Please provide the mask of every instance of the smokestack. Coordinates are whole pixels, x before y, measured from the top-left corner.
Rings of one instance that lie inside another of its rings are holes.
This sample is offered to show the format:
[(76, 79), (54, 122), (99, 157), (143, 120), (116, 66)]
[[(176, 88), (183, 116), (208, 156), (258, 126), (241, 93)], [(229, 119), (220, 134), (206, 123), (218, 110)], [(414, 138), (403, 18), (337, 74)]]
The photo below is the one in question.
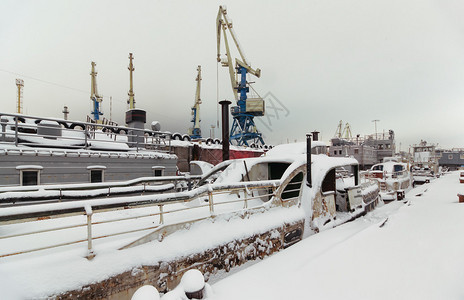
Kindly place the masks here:
[(307, 146), (307, 186), (311, 188), (312, 187), (312, 183), (311, 166), (311, 134), (307, 134), (306, 136)]
[(221, 103), (222, 111), (222, 151), (223, 161), (229, 160), (229, 111), (228, 106), (232, 103), (228, 100), (224, 100), (219, 102), (220, 105)]
[(314, 132), (311, 132), (313, 139), (313, 141), (317, 141), (319, 140), (318, 136), (320, 132), (316, 131), (312, 131)]

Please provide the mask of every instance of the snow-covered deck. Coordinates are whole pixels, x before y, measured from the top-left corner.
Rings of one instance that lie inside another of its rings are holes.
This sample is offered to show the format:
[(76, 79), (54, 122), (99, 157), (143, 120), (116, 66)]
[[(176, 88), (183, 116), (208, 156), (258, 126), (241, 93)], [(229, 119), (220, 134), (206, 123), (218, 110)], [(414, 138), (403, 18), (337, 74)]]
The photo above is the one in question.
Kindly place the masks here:
[(239, 299), (417, 299), (464, 299), (462, 280), (464, 276), (464, 204), (458, 203), (457, 192), (464, 192), (464, 188), (458, 183), (459, 172), (454, 172), (441, 177), (427, 185), (417, 187), (406, 194), (406, 200), (385, 205), (357, 220), (312, 236), (293, 246), (272, 256), (264, 261), (228, 277), (213, 285), (216, 300)]

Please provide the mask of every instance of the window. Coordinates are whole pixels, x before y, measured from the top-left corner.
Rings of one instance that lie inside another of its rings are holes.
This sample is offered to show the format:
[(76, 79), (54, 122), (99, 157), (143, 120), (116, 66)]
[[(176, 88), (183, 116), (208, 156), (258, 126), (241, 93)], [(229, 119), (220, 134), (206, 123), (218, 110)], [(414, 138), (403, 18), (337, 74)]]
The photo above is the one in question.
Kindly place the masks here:
[(103, 182), (103, 170), (91, 170), (90, 178), (91, 176), (90, 182), (93, 183)]
[(104, 166), (88, 166), (87, 169), (90, 170), (90, 181), (91, 183), (95, 183), (104, 182), (104, 170), (107, 168)]
[(372, 167), (372, 170), (375, 171), (383, 171), (383, 166), (381, 165), (376, 165)]
[(337, 150), (334, 150), (334, 155), (337, 155)]
[(153, 172), (153, 176), (158, 177), (160, 177), (164, 175), (164, 173), (165, 167), (163, 166), (153, 166), (152, 168)]
[(342, 150), (339, 150), (339, 155), (342, 155)]
[(303, 173), (301, 172), (291, 179), (291, 180), (287, 185), (283, 191), (281, 196), (283, 200), (294, 198), (296, 198), (300, 196), (300, 191), (303, 180)]
[(33, 170), (35, 171), (21, 171), (22, 179), (21, 185), (25, 186), (34, 185), (38, 185), (39, 183), (39, 171)]
[(453, 158), (453, 154), (449, 154), (448, 157), (449, 160), (452, 160)]
[(40, 185), (40, 171), (44, 168), (41, 166), (30, 165), (27, 165), (23, 166), (19, 166), (15, 168), (20, 171), (20, 185), (23, 186)]
[(359, 149), (354, 149), (354, 154), (359, 154)]
[(403, 167), (402, 165), (394, 165), (394, 172), (402, 172), (404, 168)]

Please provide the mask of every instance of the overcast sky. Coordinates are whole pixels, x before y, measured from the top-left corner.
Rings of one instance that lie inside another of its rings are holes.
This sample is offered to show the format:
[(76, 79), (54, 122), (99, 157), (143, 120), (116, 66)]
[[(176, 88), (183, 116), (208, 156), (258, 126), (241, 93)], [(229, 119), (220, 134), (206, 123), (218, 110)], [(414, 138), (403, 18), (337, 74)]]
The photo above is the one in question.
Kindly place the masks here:
[(347, 1), (318, 0), (290, 1), (235, 1), (227, 3), (212, 1), (40, 1), (2, 0), (0, 4), (0, 112), (15, 112), (16, 98), (15, 78), (24, 79), (24, 113), (46, 117), (62, 117), (63, 105), (69, 106), (70, 119), (84, 120), (91, 110), (90, 93), (90, 72), (91, 60), (97, 63), (99, 93), (105, 97), (102, 105), (105, 117), (110, 118), (110, 95), (113, 99), (112, 114), (114, 120), (123, 123), (129, 86), (128, 55), (131, 51), (135, 59), (134, 87), (136, 107), (147, 110), (147, 123), (159, 120), (163, 130), (186, 133), (190, 124), (190, 109), (194, 102), (196, 67), (201, 64), (203, 74), (201, 115), (203, 136), (209, 136), (210, 128), (217, 120), (217, 98), (233, 100), (227, 70), (216, 63), (216, 39), (215, 22), (219, 4), (226, 4), (240, 42), (252, 67), (262, 69), (262, 78), (251, 78), (258, 93), (262, 96), (272, 93), (267, 105), (274, 105), (280, 111), (267, 107), (270, 116), (256, 122), (267, 143), (272, 144), (304, 139), (306, 132), (320, 130), (324, 141), (330, 141), (340, 120), (350, 123), (353, 135), (374, 133), (374, 120), (378, 119), (377, 132), (395, 130), (398, 146), (403, 150), (423, 139), (443, 147), (464, 147), (464, 2), (459, 0), (405, 0), (391, 1), (369, 0)]

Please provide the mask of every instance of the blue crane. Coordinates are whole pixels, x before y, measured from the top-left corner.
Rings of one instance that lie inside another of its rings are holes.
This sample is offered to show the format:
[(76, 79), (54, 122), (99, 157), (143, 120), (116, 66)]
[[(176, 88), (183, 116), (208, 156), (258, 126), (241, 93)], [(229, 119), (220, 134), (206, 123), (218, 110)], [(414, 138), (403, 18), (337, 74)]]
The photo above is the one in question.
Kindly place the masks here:
[(96, 63), (95, 62), (91, 62), (91, 64), (92, 70), (90, 74), (91, 76), (91, 93), (90, 98), (92, 102), (92, 107), (93, 111), (91, 111), (91, 113), (95, 122), (98, 123), (100, 119), (100, 116), (104, 114), (100, 111), (100, 105), (103, 99), (98, 93), (97, 89), (97, 85), (96, 78), (97, 73), (95, 70)]
[(200, 108), (201, 100), (200, 96), (201, 82), (202, 78), (201, 77), (201, 66), (199, 65), (197, 69), (198, 73), (196, 79), (197, 83), (196, 90), (194, 106), (192, 108), (192, 119), (191, 121), (193, 124), (191, 128), (189, 128), (189, 136), (193, 139), (198, 139), (202, 138), (201, 134), (200, 121)]
[[(230, 134), (230, 142), (242, 146), (250, 146), (253, 144), (257, 145), (259, 144), (264, 145), (262, 134), (258, 131), (254, 121), (254, 117), (264, 116), (264, 100), (259, 96), (252, 98), (247, 95), (250, 91), (250, 84), (247, 80), (247, 74), (249, 73), (259, 78), (261, 74), (260, 68), (253, 69), (247, 61), (236, 36), (233, 29), (231, 20), (227, 16), (227, 10), (225, 6), (220, 6), (219, 9), (216, 22), (217, 32), (217, 60), (224, 67), (228, 67), (232, 87), (237, 105), (231, 108), (231, 113), (233, 117), (233, 122)], [(226, 31), (229, 32), (242, 59), (235, 58), (235, 70), (232, 61)], [(224, 38), (225, 50), (226, 50), (225, 57), (221, 58), (220, 50), (221, 38), (221, 31)], [(240, 81), (236, 80), (240, 75)]]

